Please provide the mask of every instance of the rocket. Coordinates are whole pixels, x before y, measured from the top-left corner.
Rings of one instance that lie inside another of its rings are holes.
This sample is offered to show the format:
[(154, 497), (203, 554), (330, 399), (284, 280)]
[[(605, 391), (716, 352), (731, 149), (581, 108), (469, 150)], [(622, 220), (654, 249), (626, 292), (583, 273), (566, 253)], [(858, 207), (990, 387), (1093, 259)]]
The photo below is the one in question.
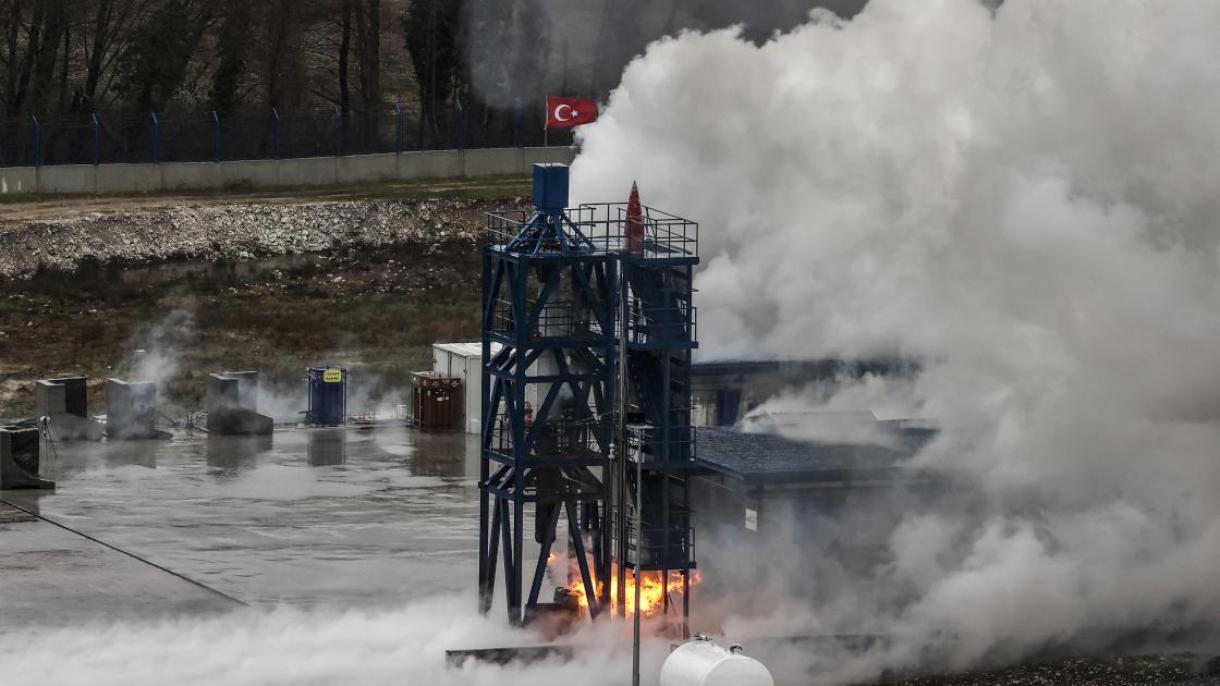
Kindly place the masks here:
[(625, 231), (627, 250), (631, 255), (643, 255), (644, 239), (644, 220), (641, 203), (640, 203), (637, 184), (633, 181), (626, 212)]

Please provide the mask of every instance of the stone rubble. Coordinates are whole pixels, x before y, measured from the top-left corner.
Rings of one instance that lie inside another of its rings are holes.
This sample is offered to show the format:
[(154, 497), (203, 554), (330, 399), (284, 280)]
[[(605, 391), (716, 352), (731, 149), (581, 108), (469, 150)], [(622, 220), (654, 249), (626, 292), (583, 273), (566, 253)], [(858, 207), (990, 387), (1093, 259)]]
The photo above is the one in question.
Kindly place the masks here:
[[(116, 258), (130, 263), (182, 259), (250, 258), (293, 253), (316, 252), (352, 245), (390, 245), (433, 235), (438, 243), (453, 238), (475, 238), (483, 227), (483, 211), (496, 203), (485, 200), (444, 198), (423, 200), (363, 200), (294, 203), (185, 206), (31, 222), (0, 228), (0, 280), (30, 277), (39, 267), (71, 269), (82, 259), (91, 256), (103, 262)], [(502, 204), (518, 205), (516, 200)]]

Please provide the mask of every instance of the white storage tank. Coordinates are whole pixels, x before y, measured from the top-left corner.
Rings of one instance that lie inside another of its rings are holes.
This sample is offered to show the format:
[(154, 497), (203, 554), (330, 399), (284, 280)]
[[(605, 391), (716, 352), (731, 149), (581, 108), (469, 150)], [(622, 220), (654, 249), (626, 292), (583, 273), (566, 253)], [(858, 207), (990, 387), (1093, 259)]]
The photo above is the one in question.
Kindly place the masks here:
[(660, 686), (774, 686), (774, 681), (768, 669), (759, 661), (742, 654), (740, 646), (723, 647), (704, 636), (696, 636), (694, 639), (674, 649), (664, 662), (660, 674)]

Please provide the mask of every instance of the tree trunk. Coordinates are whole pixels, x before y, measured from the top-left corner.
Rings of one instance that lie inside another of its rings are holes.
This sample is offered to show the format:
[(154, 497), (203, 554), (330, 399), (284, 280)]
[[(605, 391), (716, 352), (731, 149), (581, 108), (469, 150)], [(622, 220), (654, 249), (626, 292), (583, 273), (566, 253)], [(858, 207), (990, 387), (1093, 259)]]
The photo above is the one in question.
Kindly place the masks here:
[(343, 0), (341, 27), (341, 38), (338, 63), (338, 72), (340, 93), (339, 98), (339, 108), (345, 118), (350, 109), (349, 62), (351, 37), (352, 9), (353, 0)]

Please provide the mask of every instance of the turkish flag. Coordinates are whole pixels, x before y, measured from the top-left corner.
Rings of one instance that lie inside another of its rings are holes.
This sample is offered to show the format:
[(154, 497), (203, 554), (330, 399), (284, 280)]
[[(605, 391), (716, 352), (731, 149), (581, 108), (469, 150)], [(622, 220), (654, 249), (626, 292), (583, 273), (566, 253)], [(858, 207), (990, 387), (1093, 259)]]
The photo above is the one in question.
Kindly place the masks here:
[(597, 104), (594, 100), (578, 98), (564, 98), (552, 96), (547, 96), (547, 111), (546, 128), (567, 128), (590, 123), (596, 120), (598, 116)]

